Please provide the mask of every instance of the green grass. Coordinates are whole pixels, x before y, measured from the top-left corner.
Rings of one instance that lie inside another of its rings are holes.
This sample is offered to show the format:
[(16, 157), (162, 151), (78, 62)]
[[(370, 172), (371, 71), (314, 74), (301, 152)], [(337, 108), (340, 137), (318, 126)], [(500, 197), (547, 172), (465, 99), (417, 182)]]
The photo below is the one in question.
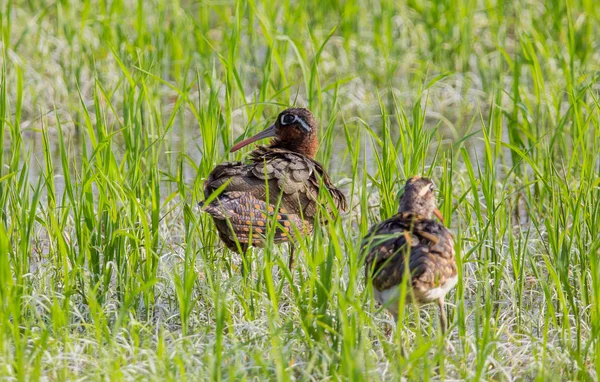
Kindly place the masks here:
[[(166, 1), (0, 1), (1, 48), (0, 71), (0, 379), (100, 379), (359, 380), (421, 379), (511, 380), (598, 380), (600, 365), (600, 9), (593, 0), (387, 1)], [(309, 106), (320, 122), (321, 147), (317, 156), (351, 200), (351, 211), (302, 241), (294, 274), (286, 271), (287, 247), (254, 251), (251, 277), (240, 278), (241, 258), (222, 249), (210, 219), (198, 210), (204, 180), (217, 163), (244, 157), (227, 151), (238, 136), (262, 130), (286, 105)], [(405, 310), (404, 325), (395, 333), (391, 317), (374, 303), (365, 284), (357, 246), (371, 224), (389, 216), (397, 209), (399, 186), (414, 174), (432, 175), (439, 189), (440, 207), (456, 237), (459, 283), (448, 299), (451, 329), (444, 343), (438, 334), (436, 306)], [(410, 350), (407, 360), (400, 355), (401, 343)]]

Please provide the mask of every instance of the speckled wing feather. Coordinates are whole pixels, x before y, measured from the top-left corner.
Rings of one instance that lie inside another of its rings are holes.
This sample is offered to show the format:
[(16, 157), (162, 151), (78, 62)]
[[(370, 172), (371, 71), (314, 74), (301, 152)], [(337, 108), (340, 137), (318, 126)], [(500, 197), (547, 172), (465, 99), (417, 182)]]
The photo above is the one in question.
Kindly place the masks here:
[(261, 246), (265, 240), (266, 230), (269, 224), (275, 223), (274, 242), (279, 243), (288, 241), (290, 232), (294, 227), (305, 233), (310, 233), (312, 229), (311, 225), (301, 219), (297, 214), (289, 213), (285, 208), (281, 208), (276, 212), (273, 206), (268, 205), (263, 201), (256, 198), (249, 192), (242, 192), (234, 191), (224, 193), (207, 205), (202, 205), (203, 210), (208, 213), (214, 218), (222, 238), (230, 248), (235, 249), (236, 240), (240, 243)]
[(448, 279), (457, 275), (457, 270), (454, 255), (454, 245), (451, 233), (441, 224), (433, 220), (427, 219), (408, 213), (401, 213), (373, 227), (362, 241), (361, 252), (365, 258), (366, 276), (372, 278), (374, 287), (379, 290), (385, 290), (401, 283), (405, 272), (405, 255), (408, 250), (409, 270), (413, 280), (409, 284), (414, 288), (431, 289), (444, 284)]
[(224, 191), (250, 192), (255, 198), (266, 201), (268, 188), (269, 200), (270, 204), (275, 205), (281, 200), (281, 205), (291, 212), (300, 214), (306, 219), (312, 220), (316, 214), (317, 208), (316, 203), (321, 183), (330, 194), (337, 208), (341, 211), (347, 211), (347, 204), (346, 199), (342, 192), (334, 186), (329, 177), (319, 163), (301, 154), (281, 149), (275, 149), (264, 147), (259, 147), (250, 154), (251, 163), (246, 164), (239, 162), (225, 163), (216, 167), (210, 175), (205, 185), (205, 194), (207, 198), (222, 185), (229, 181)]
[(253, 174), (264, 181), (266, 173), (269, 179), (276, 178), (278, 188), (284, 192), (284, 199), (291, 201), (299, 200), (303, 207), (303, 215), (314, 218), (317, 210), (316, 205), (320, 188), (323, 186), (330, 194), (337, 209), (343, 212), (347, 210), (347, 202), (344, 195), (331, 181), (321, 164), (306, 156), (293, 152), (281, 149), (275, 149), (260, 147), (250, 154), (255, 166)]
[(244, 250), (244, 246), (238, 249), (238, 244), (261, 246), (264, 241), (264, 233), (266, 222), (274, 212), (274, 206), (279, 205), (283, 210), (278, 211), (277, 219), (279, 226), (274, 233), (275, 243), (288, 241), (288, 227), (293, 225), (305, 233), (311, 232), (314, 219), (317, 212), (317, 197), (322, 184), (329, 193), (338, 209), (344, 212), (347, 208), (346, 198), (332, 183), (320, 164), (306, 156), (286, 150), (260, 147), (250, 154), (251, 163), (234, 162), (218, 165), (211, 173), (205, 184), (204, 197), (208, 198), (222, 186), (224, 190), (208, 205), (202, 205), (203, 210), (211, 214), (220, 237), (227, 247), (233, 250)]

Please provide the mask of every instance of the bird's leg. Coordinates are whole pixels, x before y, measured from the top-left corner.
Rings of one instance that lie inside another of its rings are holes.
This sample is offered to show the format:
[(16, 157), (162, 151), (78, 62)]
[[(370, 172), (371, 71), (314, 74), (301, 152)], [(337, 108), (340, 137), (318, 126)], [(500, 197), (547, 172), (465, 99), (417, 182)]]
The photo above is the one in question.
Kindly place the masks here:
[(401, 332), (402, 328), (398, 326), (398, 314), (393, 312), (391, 312), (393, 316), (394, 319), (395, 329), (397, 332), (396, 336), (397, 336), (400, 347), (401, 354), (404, 359), (408, 359), (408, 354), (402, 340)]
[(292, 243), (290, 243), (289, 246), (289, 254), (288, 267), (291, 273), (293, 271), (294, 259), (295, 245)]
[(447, 328), (447, 319), (445, 309), (444, 297), (441, 297), (437, 300), (440, 312), (440, 323), (442, 335), (445, 335)]
[[(440, 297), (437, 302), (440, 310), (440, 327), (442, 335), (442, 341), (445, 341), (445, 332), (446, 334), (448, 323), (447, 325), (447, 320), (445, 308), (445, 304), (444, 297)], [(444, 359), (442, 355), (435, 368), (435, 370), (436, 374), (440, 375), (440, 370), (443, 365), (443, 364)]]

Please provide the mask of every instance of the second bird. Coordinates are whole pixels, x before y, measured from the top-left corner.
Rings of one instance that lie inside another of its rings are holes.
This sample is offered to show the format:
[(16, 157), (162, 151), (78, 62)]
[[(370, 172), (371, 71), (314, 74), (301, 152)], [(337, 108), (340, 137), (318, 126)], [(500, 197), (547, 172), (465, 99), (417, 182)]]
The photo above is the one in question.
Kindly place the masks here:
[[(234, 152), (256, 141), (267, 138), (273, 138), (268, 146), (260, 146), (251, 152), (248, 163), (236, 162), (224, 163), (216, 167), (211, 173), (205, 184), (204, 194), (207, 199), (222, 187), (221, 192), (211, 203), (201, 207), (213, 217), (220, 238), (229, 249), (243, 254), (249, 246), (263, 246), (267, 235), (266, 229), (270, 221), (275, 221), (274, 243), (289, 242), (292, 225), (304, 233), (311, 232), (318, 209), (318, 196), (322, 187), (329, 194), (336, 208), (346, 212), (347, 206), (346, 199), (342, 192), (334, 186), (321, 164), (314, 160), (318, 145), (317, 123), (311, 112), (303, 108), (290, 108), (281, 112), (274, 123), (262, 132), (233, 146), (230, 151)], [(293, 263), (293, 245), (290, 249), (289, 268)], [(322, 206), (330, 211), (329, 206)]]
[[(449, 230), (444, 226), (442, 216), (437, 208), (433, 182), (426, 178), (415, 176), (407, 181), (400, 203), (398, 214), (372, 227), (363, 240), (361, 252), (365, 258), (366, 278), (372, 280), (375, 299), (380, 303), (398, 320), (400, 285), (406, 280), (407, 292), (405, 301), (420, 304), (437, 302), (440, 310), (440, 318), (442, 334), (447, 330), (447, 322), (444, 306), (445, 295), (455, 286), (458, 280), (453, 238)], [(434, 214), (442, 221), (440, 224), (432, 219)]]

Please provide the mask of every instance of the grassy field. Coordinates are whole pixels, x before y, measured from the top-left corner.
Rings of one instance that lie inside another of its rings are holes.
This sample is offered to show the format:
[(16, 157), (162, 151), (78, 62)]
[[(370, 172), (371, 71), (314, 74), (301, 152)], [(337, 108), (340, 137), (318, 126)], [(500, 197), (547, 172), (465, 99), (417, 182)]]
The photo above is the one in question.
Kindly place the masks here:
[[(353, 380), (597, 380), (600, 367), (600, 8), (595, 0), (451, 0), (246, 1), (120, 0), (75, 1), (0, 0), (1, 49), (0, 71), (0, 380), (218, 379)], [(242, 279), (239, 256), (223, 250), (210, 219), (198, 210), (204, 181), (216, 163), (242, 159), (244, 153), (227, 154), (238, 136), (262, 130), (287, 105), (309, 106), (320, 122), (321, 145), (317, 156), (351, 201), (351, 212), (301, 241), (299, 259), (293, 273), (286, 271), (287, 246), (253, 252), (253, 274)], [(357, 246), (371, 224), (394, 213), (404, 179), (414, 174), (430, 175), (439, 187), (439, 206), (456, 238), (459, 284), (448, 298), (450, 331), (444, 340), (439, 333), (436, 307), (405, 308), (403, 324), (395, 331), (391, 316), (374, 303), (365, 283)], [(408, 358), (401, 357), (401, 344), (409, 350)]]

